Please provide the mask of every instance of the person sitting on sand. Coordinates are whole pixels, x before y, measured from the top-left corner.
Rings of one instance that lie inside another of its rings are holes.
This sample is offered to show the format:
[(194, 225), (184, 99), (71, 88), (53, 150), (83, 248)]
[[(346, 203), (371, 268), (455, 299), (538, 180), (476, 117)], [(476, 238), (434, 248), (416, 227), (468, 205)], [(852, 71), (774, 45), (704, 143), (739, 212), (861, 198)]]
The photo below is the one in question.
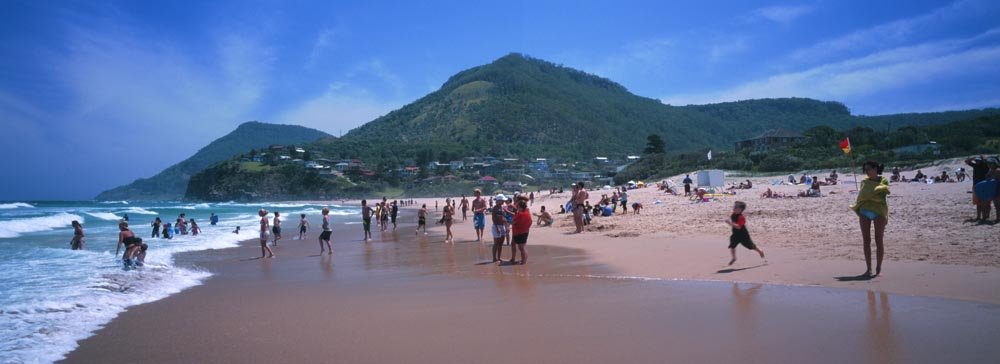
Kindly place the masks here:
[(925, 182), (927, 176), (922, 173), (922, 170), (918, 170), (913, 181), (916, 182)]
[(804, 173), (800, 178), (798, 182), (798, 184), (807, 184), (807, 178), (808, 178)]
[(706, 197), (704, 196), (707, 194), (707, 190), (703, 188), (697, 188), (695, 192), (695, 197), (697, 198), (697, 202), (708, 202)]
[(793, 175), (790, 175), (789, 174), (788, 179), (789, 184), (793, 185), (797, 185), (795, 178)]
[(538, 217), (536, 224), (543, 227), (551, 226), (554, 221), (553, 217), (547, 212), (545, 206), (541, 206), (540, 213), (534, 215)]
[(832, 170), (828, 178), (827, 179), (827, 184), (830, 185), (836, 185), (839, 177), (836, 170)]
[(746, 248), (758, 252), (761, 258), (765, 256), (763, 251), (753, 243), (746, 227), (746, 220), (744, 214), (746, 207), (746, 203), (742, 201), (736, 201), (733, 206), (732, 213), (729, 219), (723, 221), (732, 228), (730, 239), (730, 243), (728, 247), (731, 253), (731, 260), (728, 265), (733, 265), (736, 261), (736, 247), (741, 244)]
[(867, 161), (863, 166), (863, 170), (866, 176), (861, 182), (860, 189), (855, 204), (851, 205), (851, 209), (858, 215), (862, 234), (864, 253), (867, 269), (862, 276), (867, 277), (872, 277), (871, 256), (871, 228), (873, 221), (875, 226), (876, 263), (875, 276), (879, 275), (881, 271), (884, 251), (883, 237), (889, 211), (886, 198), (889, 193), (889, 181), (880, 175), (884, 166), (874, 161)]
[(74, 230), (74, 234), (72, 239), (70, 243), (71, 247), (71, 250), (84, 250), (84, 230), (81, 224), (76, 220), (72, 220), (71, 224)]
[(636, 202), (632, 204), (633, 212), (634, 215), (638, 215), (643, 207), (642, 203), (641, 203)]
[(891, 178), (892, 182), (898, 182), (903, 181), (901, 174), (901, 170), (899, 166), (894, 166), (892, 170)]
[(964, 167), (960, 167), (958, 171), (956, 173), (956, 178), (955, 178), (957, 182), (964, 182), (964, 181), (967, 177), (967, 173)]

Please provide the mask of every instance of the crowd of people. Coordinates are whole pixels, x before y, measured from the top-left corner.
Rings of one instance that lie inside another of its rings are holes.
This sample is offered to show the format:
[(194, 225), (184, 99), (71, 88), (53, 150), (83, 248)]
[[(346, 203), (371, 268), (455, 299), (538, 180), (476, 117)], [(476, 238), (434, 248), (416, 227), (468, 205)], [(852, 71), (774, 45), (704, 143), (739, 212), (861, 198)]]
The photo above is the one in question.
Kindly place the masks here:
[[(493, 238), (492, 262), (504, 264), (526, 264), (528, 259), (526, 246), (531, 225), (552, 226), (555, 220), (543, 205), (534, 215), (530, 209), (536, 194), (515, 192), (512, 197), (501, 194), (487, 198), (476, 188), (471, 200), (464, 195), (459, 199), (445, 198), (443, 209), (435, 199), (435, 210), (441, 212), (437, 223), (444, 225), (446, 244), (456, 243), (452, 229), (460, 209), (462, 221), (467, 221), (470, 209), (477, 242), (483, 242), (487, 223), (491, 223), (489, 235)], [(858, 216), (866, 265), (864, 276), (873, 277), (881, 274), (884, 255), (884, 236), (889, 214), (887, 199), (890, 181), (911, 181), (902, 176), (899, 167), (893, 168), (891, 178), (882, 177), (884, 166), (869, 160), (861, 167), (865, 177), (859, 183), (856, 201), (851, 207)], [(575, 233), (583, 233), (594, 216), (612, 216), (619, 213), (628, 215), (630, 206), (633, 214), (640, 214), (643, 204), (634, 200), (630, 205), (629, 186), (616, 187), (609, 193), (605, 193), (591, 206), (590, 193), (583, 182), (573, 183), (567, 204), (560, 206), (560, 213), (571, 213)], [(991, 203), (997, 208), (996, 224), (1000, 222), (1000, 158), (979, 156), (964, 161), (972, 169), (971, 178), (974, 187), (973, 202), (977, 209), (976, 220), (984, 224), (989, 219)], [(381, 232), (398, 229), (397, 220), (400, 206), (416, 205), (414, 200), (389, 200), (384, 197), (372, 206), (362, 199), (360, 209), (364, 242), (372, 241), (372, 219)], [(732, 265), (736, 260), (736, 247), (741, 245), (764, 258), (764, 253), (750, 238), (744, 213), (748, 207), (744, 201), (735, 201), (731, 214), (724, 222), (732, 228), (729, 246)], [(148, 246), (130, 230), (126, 215), (120, 223), (117, 255), (124, 246), (123, 261), (127, 267), (142, 266)], [(277, 247), (282, 237), (282, 220), (280, 212), (275, 211), (269, 220), (267, 210), (259, 209), (261, 257), (274, 257), (273, 247)], [(822, 196), (820, 186), (837, 185), (839, 176), (834, 171), (825, 179), (803, 174), (799, 179), (789, 175), (789, 184), (809, 186), (807, 190), (793, 196), (774, 191), (769, 187), (761, 196), (765, 198), (811, 197)], [(175, 235), (198, 235), (201, 231), (196, 221), (181, 213), (173, 225), (164, 222), (158, 217), (151, 222), (153, 238), (171, 239)], [(328, 208), (322, 208), (322, 231), (319, 237), (320, 253), (333, 254), (331, 242), (332, 226)], [(703, 188), (694, 188), (690, 174), (682, 180), (684, 196), (703, 200), (706, 193)], [(916, 180), (931, 178), (944, 182), (965, 181), (967, 172), (962, 167), (953, 178), (944, 171), (941, 176), (928, 177), (918, 170)], [(84, 248), (85, 238), (83, 226), (78, 221), (72, 221), (74, 231), (70, 246), (75, 250)], [(416, 235), (427, 234), (428, 206), (424, 203), (417, 211)], [(303, 241), (309, 227), (307, 215), (299, 214), (298, 239)], [(666, 180), (658, 185), (659, 190), (675, 195), (680, 195), (672, 181)], [(730, 186), (729, 190), (753, 189), (753, 182), (747, 180)], [(510, 259), (504, 260), (502, 256), (504, 244), (511, 247)], [(214, 212), (209, 218), (213, 226), (219, 221)], [(874, 269), (872, 265), (872, 240), (875, 246)], [(990, 189), (983, 189), (983, 183), (990, 183)], [(554, 187), (549, 193), (558, 193)]]

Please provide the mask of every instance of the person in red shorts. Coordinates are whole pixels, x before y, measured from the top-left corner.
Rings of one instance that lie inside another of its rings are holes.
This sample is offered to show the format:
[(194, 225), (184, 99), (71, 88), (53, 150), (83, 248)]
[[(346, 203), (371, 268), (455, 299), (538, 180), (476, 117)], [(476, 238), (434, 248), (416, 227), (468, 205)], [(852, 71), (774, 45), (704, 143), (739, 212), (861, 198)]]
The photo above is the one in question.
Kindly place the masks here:
[(523, 265), (527, 263), (527, 256), (525, 248), (530, 228), (533, 222), (532, 216), (528, 208), (528, 199), (522, 195), (516, 202), (517, 210), (514, 216), (511, 230), (512, 238), (512, 247), (511, 245), (512, 256), (509, 264), (515, 264), (517, 252), (520, 251), (522, 258), (519, 264)]

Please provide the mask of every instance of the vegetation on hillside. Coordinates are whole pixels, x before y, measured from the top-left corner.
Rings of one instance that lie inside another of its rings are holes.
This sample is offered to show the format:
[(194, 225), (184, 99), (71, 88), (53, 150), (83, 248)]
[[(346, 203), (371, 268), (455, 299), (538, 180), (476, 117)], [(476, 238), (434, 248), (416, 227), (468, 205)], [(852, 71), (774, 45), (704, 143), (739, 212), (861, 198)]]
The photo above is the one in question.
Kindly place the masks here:
[(284, 125), (255, 122), (247, 122), (242, 124), (232, 132), (212, 142), (187, 159), (178, 163), (151, 177), (139, 179), (129, 184), (100, 193), (96, 198), (97, 200), (178, 199), (184, 196), (191, 176), (211, 165), (256, 148), (264, 148), (273, 144), (294, 144), (309, 143), (331, 136), (323, 132), (313, 129), (295, 125)]
[[(976, 154), (997, 154), (1000, 150), (1000, 116), (996, 115), (938, 125), (906, 126), (887, 132), (865, 127), (856, 127), (841, 131), (828, 126), (816, 126), (804, 132), (805, 139), (796, 146), (760, 152), (713, 152), (713, 159), (710, 164), (706, 155), (707, 150), (687, 153), (662, 153), (647, 155), (615, 176), (616, 183), (634, 180), (664, 177), (698, 169), (716, 168), (720, 169), (759, 172), (787, 172), (805, 169), (827, 169), (849, 167), (865, 160), (875, 160), (888, 165), (910, 165), (940, 159)], [(839, 149), (838, 142), (847, 136), (851, 142), (853, 160)]]

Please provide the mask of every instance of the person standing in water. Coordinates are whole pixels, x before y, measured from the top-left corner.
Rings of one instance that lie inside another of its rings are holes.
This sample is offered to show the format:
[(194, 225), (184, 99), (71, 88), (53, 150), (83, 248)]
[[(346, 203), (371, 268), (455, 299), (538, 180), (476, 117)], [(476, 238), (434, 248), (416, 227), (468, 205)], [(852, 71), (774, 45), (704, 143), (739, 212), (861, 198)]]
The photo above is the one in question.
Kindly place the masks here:
[(217, 224), (219, 220), (218, 216), (212, 212), (210, 218), (210, 225), (214, 226), (217, 225)]
[(157, 217), (151, 222), (152, 230), (151, 238), (159, 238), (161, 234), (160, 232), (162, 223), (161, 218)]
[[(886, 199), (889, 192), (889, 180), (881, 176), (884, 166), (874, 161), (867, 161), (863, 166), (863, 171), (867, 176), (862, 180), (856, 201), (851, 207), (859, 217), (859, 221), (863, 240), (863, 247), (867, 270), (861, 275), (864, 277), (877, 277), (881, 272), (884, 253), (884, 232), (887, 222), (889, 211)], [(871, 227), (874, 222), (874, 236), (876, 247), (876, 266), (874, 276), (872, 275), (871, 258)]]
[(268, 240), (269, 236), (269, 221), (266, 216), (267, 216), (267, 211), (264, 209), (260, 209), (258, 213), (260, 220), (260, 228), (259, 232), (260, 236), (260, 242), (262, 254), (261, 258), (272, 258), (275, 256), (271, 250), (267, 245)]
[(510, 264), (516, 264), (516, 260), (517, 252), (520, 251), (522, 258), (519, 264), (523, 265), (527, 263), (526, 245), (529, 231), (533, 221), (532, 216), (528, 208), (528, 204), (529, 198), (525, 198), (523, 194), (519, 200), (515, 202), (517, 209), (512, 222), (511, 233), (513, 236), (511, 240), (511, 248), (512, 254)]
[(124, 244), (124, 253), (122, 258), (126, 268), (136, 265), (134, 259), (142, 244), (142, 239), (135, 237), (134, 233), (129, 228), (127, 222), (123, 221), (119, 223), (120, 232), (115, 255), (117, 257), (119, 252)]
[(503, 211), (503, 202), (507, 199), (503, 194), (499, 194), (494, 198), (497, 202), (491, 209), (492, 233), (494, 243), (492, 251), (493, 254), (492, 261), (499, 264), (502, 263), (501, 257), (502, 253), (502, 248), (508, 232), (507, 220), (505, 219)]
[(200, 228), (197, 224), (193, 218), (190, 221), (192, 235), (195, 236), (199, 235), (200, 231), (201, 232)]
[[(321, 255), (324, 251), (324, 244), (328, 251), (328, 255), (332, 255), (333, 251), (330, 241), (332, 232), (330, 225), (329, 208), (325, 207), (322, 210), (322, 231), (319, 237), (319, 242), (321, 249)], [(302, 223), (306, 224), (305, 214), (302, 214)], [(301, 239), (301, 232), (300, 234), (300, 241)]]
[(82, 225), (78, 221), (74, 220), (71, 223), (74, 230), (74, 234), (72, 239), (70, 243), (72, 250), (84, 250), (84, 231)]
[(482, 198), (480, 189), (474, 189), (474, 198), (471, 204), (473, 213), (473, 217), (474, 227), (478, 242), (482, 242), (485, 226), (485, 212), (487, 209), (487, 202)]
[(368, 206), (367, 201), (363, 199), (361, 203), (362, 203), (361, 214), (362, 214), (364, 234), (364, 241), (368, 241), (371, 240), (371, 221), (373, 212), (370, 206)]
[(455, 211), (454, 205), (450, 203), (450, 199), (446, 199), (446, 203), (444, 208), (442, 212), (444, 222), (446, 229), (446, 236), (445, 243), (453, 243), (453, 234), (451, 230), (452, 225)]
[[(300, 214), (299, 233), (299, 240), (303, 240), (306, 233), (309, 224), (305, 214)], [(329, 209), (328, 208), (324, 208), (325, 211), (326, 209), (327, 214), (329, 213)]]
[(423, 204), (421, 208), (418, 212), (418, 225), (416, 230), (415, 235), (419, 235), (420, 229), (423, 228), (425, 236), (426, 234), (427, 236), (426, 225), (427, 209), (426, 204)]
[(397, 223), (396, 222), (398, 214), (398, 207), (397, 202), (395, 199), (391, 204), (390, 215), (390, 219), (393, 226), (393, 231), (395, 231), (397, 227)]
[(469, 202), (465, 195), (462, 195), (462, 200), (461, 198), (460, 206), (462, 213), (463, 222), (468, 220), (467, 219), (467, 213), (469, 209)]
[(281, 224), (280, 213), (275, 210), (274, 215), (272, 228), (273, 236), (273, 246), (277, 247), (278, 242), (281, 238)]

